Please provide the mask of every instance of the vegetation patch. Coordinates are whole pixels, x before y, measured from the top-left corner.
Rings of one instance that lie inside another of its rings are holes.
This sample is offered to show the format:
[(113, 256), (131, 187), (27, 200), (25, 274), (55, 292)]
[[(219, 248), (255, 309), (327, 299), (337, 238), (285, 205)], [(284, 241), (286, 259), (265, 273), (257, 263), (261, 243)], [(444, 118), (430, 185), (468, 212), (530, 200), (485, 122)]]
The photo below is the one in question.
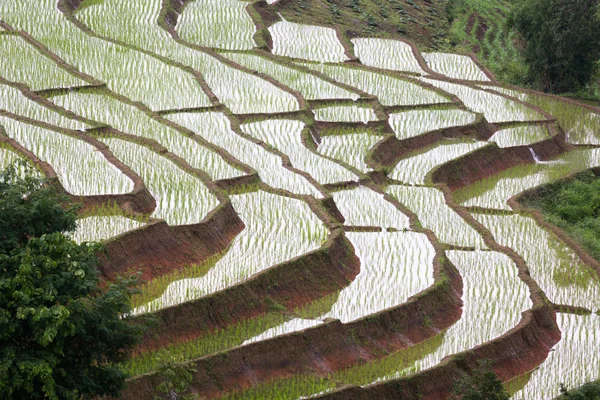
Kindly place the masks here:
[(588, 171), (580, 174), (569, 180), (551, 183), (537, 190), (535, 194), (521, 199), (524, 204), (540, 210), (549, 222), (561, 228), (584, 247), (595, 259), (600, 260), (600, 178), (592, 172)]

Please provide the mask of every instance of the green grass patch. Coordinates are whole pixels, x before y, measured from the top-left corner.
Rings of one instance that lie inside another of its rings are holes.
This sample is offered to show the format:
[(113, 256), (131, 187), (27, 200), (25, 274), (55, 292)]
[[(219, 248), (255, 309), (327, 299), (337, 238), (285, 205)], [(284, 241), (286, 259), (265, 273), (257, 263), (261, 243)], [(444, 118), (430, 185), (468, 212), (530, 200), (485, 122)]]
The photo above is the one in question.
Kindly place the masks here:
[(540, 210), (543, 214), (547, 221), (559, 227), (584, 247), (595, 259), (600, 260), (600, 178), (590, 171), (579, 174), (570, 180), (552, 183), (541, 188), (534, 196), (526, 197), (523, 201), (526, 205)]
[(227, 251), (228, 250), (209, 258), (203, 263), (192, 265), (158, 277), (144, 283), (140, 289), (140, 293), (132, 298), (132, 307), (134, 308), (142, 306), (162, 296), (162, 295), (171, 283), (184, 279), (190, 279), (202, 277), (208, 272)]
[(448, 25), (444, 7), (444, 1), (438, 0), (425, 1), (401, 0), (299, 0), (292, 2), (283, 2), (274, 5), (274, 11), (281, 13), (285, 19), (293, 22), (314, 25), (338, 26), (344, 31), (349, 32), (352, 36), (390, 38), (408, 37), (426, 48), (438, 48), (442, 43)]

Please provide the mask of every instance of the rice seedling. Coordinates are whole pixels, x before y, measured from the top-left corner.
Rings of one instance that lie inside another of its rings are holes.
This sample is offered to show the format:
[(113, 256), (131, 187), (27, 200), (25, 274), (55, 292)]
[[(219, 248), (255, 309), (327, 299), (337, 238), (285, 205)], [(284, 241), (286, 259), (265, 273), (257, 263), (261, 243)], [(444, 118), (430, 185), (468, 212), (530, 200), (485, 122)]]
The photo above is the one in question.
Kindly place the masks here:
[(47, 123), (59, 127), (76, 130), (87, 128), (86, 124), (80, 121), (70, 119), (52, 110), (41, 105), (26, 97), (16, 88), (9, 86), (0, 84), (0, 110), (5, 110), (14, 114)]
[(385, 375), (378, 377), (377, 381), (390, 379), (406, 375), (427, 369), (439, 363), (444, 357), (467, 350), (491, 340), (505, 333), (517, 325), (521, 318), (521, 313), (532, 306), (527, 286), (517, 277), (517, 268), (509, 257), (501, 253), (488, 251), (448, 251), (446, 253), (451, 262), (457, 267), (463, 279), (463, 312), (460, 320), (445, 332), (441, 345), (432, 352), (424, 355), (421, 359), (415, 359), (412, 365), (402, 370), (390, 371)]
[(323, 323), (321, 320), (311, 319), (298, 318), (294, 318), (268, 330), (245, 341), (244, 341), (243, 345), (248, 344), (260, 341), (265, 340), (278, 336), (314, 327)]
[(593, 113), (587, 108), (555, 98), (498, 87), (488, 87), (494, 90), (516, 98), (539, 107), (556, 118), (558, 122), (566, 134), (568, 142), (574, 144), (590, 144), (595, 145), (600, 144), (600, 114)]
[(344, 162), (352, 166), (365, 173), (372, 170), (364, 161), (366, 155), (376, 144), (382, 140), (382, 136), (377, 136), (365, 130), (339, 135), (329, 135), (321, 137), (321, 142), (318, 148), (318, 152), (324, 155)]
[(248, 68), (265, 74), (272, 77), (288, 87), (301, 93), (306, 100), (332, 99), (348, 99), (357, 100), (360, 96), (299, 69), (290, 67), (270, 60), (259, 55), (239, 53), (220, 53), (225, 57), (235, 62)]
[(576, 388), (587, 382), (591, 382), (600, 378), (600, 352), (598, 352), (598, 344), (600, 340), (600, 316), (594, 314), (590, 315), (579, 315), (558, 313), (557, 322), (562, 334), (561, 340), (550, 352), (547, 358), (538, 369), (534, 370), (528, 382), (523, 389), (514, 394), (512, 398), (516, 400), (535, 399), (547, 399), (554, 398), (560, 394), (560, 383), (564, 384), (567, 388), (572, 389)]
[[(87, 7), (78, 13), (78, 17), (89, 23), (93, 30), (109, 37), (124, 41), (193, 68), (202, 73), (205, 80), (220, 100), (235, 113), (261, 113), (294, 111), (299, 108), (297, 101), (291, 94), (283, 91), (265, 80), (224, 64), (209, 55), (182, 45), (172, 39), (156, 22), (159, 16), (161, 1), (153, 1), (151, 5), (141, 1), (124, 3), (112, 0), (98, 5)], [(199, 26), (220, 30), (219, 25), (212, 26), (205, 21), (201, 24), (194, 24), (193, 20), (202, 17), (202, 13), (221, 8), (224, 14), (230, 13), (233, 7), (245, 7), (245, 3), (229, 1), (230, 3), (199, 0), (189, 4), (184, 10), (184, 14), (177, 28), (183, 28), (184, 32), (197, 31)], [(183, 97), (195, 96), (187, 86), (174, 94)], [(211, 105), (206, 96), (203, 92), (201, 97), (207, 101), (195, 107)], [(200, 86), (195, 82), (188, 85), (199, 90)], [(193, 108), (189, 106), (162, 107), (164, 108)], [(231, 39), (221, 37), (217, 40), (227, 41)], [(237, 82), (233, 87), (230, 82)], [(236, 25), (237, 30), (242, 25)], [(226, 32), (231, 32), (227, 26)]]
[(299, 110), (299, 104), (294, 96), (269, 82), (259, 77), (229, 66), (206, 54), (185, 48), (181, 48), (177, 53), (173, 53), (173, 58), (182, 63), (191, 67), (200, 72), (217, 97), (235, 114), (290, 112)]
[[(82, 9), (77, 15), (89, 24), (93, 30), (109, 37), (129, 43), (190, 67), (203, 74), (204, 79), (219, 99), (235, 113), (262, 113), (286, 111), (296, 111), (299, 107), (297, 101), (291, 94), (283, 91), (265, 80), (224, 64), (208, 54), (182, 45), (171, 38), (167, 32), (160, 28), (156, 22), (160, 13), (160, 1), (153, 0), (152, 6), (140, 1), (124, 3), (113, 0), (98, 5), (94, 5)], [(185, 92), (185, 97), (195, 95), (186, 87), (174, 94), (181, 96)], [(202, 103), (195, 107), (212, 105), (206, 95), (202, 92)], [(189, 4), (185, 9), (205, 4), (204, 0)], [(195, 82), (189, 86), (200, 90), (199, 84)], [(189, 106), (163, 107), (164, 108), (192, 108)], [(208, 26), (203, 23), (194, 27)], [(232, 88), (231, 82), (237, 82)]]
[(43, 178), (43, 174), (36, 167), (36, 166), (29, 163), (25, 166), (21, 164), (24, 161), (28, 161), (15, 151), (12, 147), (2, 143), (0, 143), (0, 171), (2, 171), (10, 165), (14, 165), (16, 163), (17, 170), (20, 177), (23, 178), (25, 177), (26, 173), (33, 177), (38, 178)]
[(464, 55), (434, 52), (433, 52), (431, 53), (422, 53), (422, 54), (428, 65), (432, 70), (438, 73), (449, 77), (455, 79), (478, 81), (490, 81), (486, 74), (482, 71), (470, 57)]
[(447, 205), (442, 192), (435, 188), (391, 185), (385, 191), (394, 197), (415, 213), (423, 226), (433, 231), (441, 242), (457, 246), (472, 247), (481, 249), (486, 247), (480, 234)]
[[(170, 225), (197, 224), (220, 204), (201, 179), (200, 169), (216, 180), (243, 176), (225, 152), (258, 172), (263, 183), (288, 195), (275, 195), (261, 183), (231, 195), (232, 203), (246, 227), (223, 253), (147, 282), (133, 301), (136, 315), (207, 296), (252, 278), (271, 267), (320, 248), (330, 233), (324, 224), (297, 195), (323, 196), (321, 185), (359, 180), (353, 171), (371, 172), (364, 158), (386, 135), (363, 125), (379, 119), (372, 108), (340, 100), (359, 100), (359, 93), (375, 95), (383, 106), (450, 105), (391, 114), (389, 121), (399, 141), (437, 130), (471, 124), (481, 112), (490, 123), (542, 121), (545, 117), (524, 104), (468, 86), (422, 77), (418, 79), (456, 96), (473, 112), (452, 108), (451, 98), (391, 71), (424, 75), (411, 47), (402, 41), (370, 38), (351, 39), (361, 63), (380, 70), (340, 63), (349, 59), (334, 29), (280, 21), (270, 27), (274, 54), (306, 61), (290, 61), (252, 51), (256, 27), (246, 10), (248, 2), (232, 0), (189, 0), (175, 27), (182, 41), (176, 40), (157, 23), (167, 3), (160, 0), (84, 1), (75, 16), (103, 40), (69, 21), (53, 0), (3, 0), (0, 4), (0, 17), (17, 30), (24, 30), (68, 64), (106, 84), (111, 94), (71, 92), (51, 100), (79, 115), (137, 137), (152, 139), (200, 171), (196, 176), (163, 155), (119, 138), (102, 138), (115, 155), (142, 177), (158, 205), (152, 217), (162, 218)], [(380, 359), (321, 377), (303, 375), (261, 384), (227, 398), (295, 398), (328, 392), (345, 384), (362, 385), (415, 373), (439, 363), (444, 357), (489, 341), (514, 327), (531, 303), (527, 286), (518, 278), (516, 266), (505, 254), (485, 250), (482, 236), (445, 203), (442, 193), (436, 188), (392, 185), (385, 190), (409, 208), (444, 244), (476, 248), (472, 252), (448, 251), (448, 257), (464, 279), (463, 318), (446, 331), (425, 342)], [(425, 235), (410, 231), (408, 217), (376, 191), (364, 186), (331, 194), (348, 227), (381, 227), (381, 232), (346, 232), (361, 262), (361, 273), (345, 288), (292, 311), (275, 302), (269, 315), (232, 321), (231, 325), (186, 342), (165, 346), (174, 355), (191, 359), (319, 325), (332, 318), (348, 323), (396, 306), (433, 284), (434, 248)], [(599, 310), (600, 280), (564, 243), (525, 216), (476, 214), (476, 218), (489, 228), (498, 243), (512, 248), (524, 258), (532, 275), (552, 302)], [(93, 145), (62, 133), (0, 117), (4, 132), (54, 167), (63, 186), (74, 195), (124, 194), (133, 190), (133, 182), (106, 160)], [(559, 379), (571, 386), (598, 377), (598, 316), (558, 315), (564, 339), (525, 386), (518, 389), (516, 398), (549, 398), (557, 395)], [(506, 200), (521, 191), (600, 164), (600, 149), (573, 150), (551, 161), (541, 161), (531, 149), (533, 164), (516, 166), (453, 193), (463, 205), (507, 209)], [(17, 34), (0, 35), (0, 77), (37, 89), (86, 85)], [(550, 97), (479, 84), (538, 106), (555, 116), (567, 135), (569, 143), (600, 145), (600, 116), (588, 109)], [(432, 169), (489, 144), (466, 140), (446, 140), (410, 154), (388, 172), (391, 180), (424, 186)], [(303, 121), (278, 119), (236, 125), (222, 112), (175, 112), (179, 110), (224, 106), (235, 114), (270, 114), (300, 111), (300, 101), (291, 91), (309, 100), (322, 100), (314, 111), (316, 121), (357, 123), (351, 128), (333, 128), (321, 132), (317, 153), (302, 145), (309, 133)], [(84, 214), (71, 237), (78, 242), (106, 240), (148, 224), (150, 216), (138, 218), (123, 215), (114, 204)], [(90, 126), (33, 101), (11, 86), (0, 84), (0, 109), (61, 128), (84, 130)], [(456, 79), (490, 81), (471, 59), (460, 55), (429, 53), (423, 55), (434, 71)], [(502, 147), (526, 146), (551, 137), (545, 126), (518, 126), (498, 131), (490, 140)], [(199, 136), (189, 136), (134, 107), (117, 95), (143, 103), (153, 110), (169, 110), (168, 118)], [(156, 351), (138, 355), (122, 367), (134, 375), (157, 369)], [(0, 169), (21, 157), (9, 147), (0, 146)], [(283, 167), (280, 154), (285, 154), (294, 168)], [(321, 79), (312, 71), (326, 74), (330, 79)], [(218, 154), (206, 141), (224, 150)], [(202, 78), (211, 90), (202, 90)], [(205, 47), (221, 50), (218, 55)], [(357, 89), (347, 89), (336, 81)]]
[[(99, 9), (94, 11), (98, 6), (94, 5), (79, 12), (78, 15), (91, 25), (96, 32), (134, 45), (192, 68), (200, 73), (218, 98), (235, 113), (261, 113), (295, 111), (300, 107), (293, 96), (263, 79), (227, 65), (206, 53), (187, 47), (172, 39), (167, 32), (160, 28), (156, 22), (160, 12), (160, 1), (154, 0), (151, 7), (140, 1), (124, 3), (112, 0), (110, 5), (106, 3)], [(199, 0), (186, 6), (184, 13), (190, 8), (200, 10), (207, 2), (203, 0)], [(180, 90), (177, 94), (194, 95), (186, 89)], [(194, 24), (194, 29), (203, 26), (213, 29), (207, 24)], [(211, 105), (204, 93), (201, 95), (208, 100), (202, 106)], [(224, 12), (228, 13), (228, 7), (224, 7)], [(189, 107), (169, 107), (173, 108), (191, 108)], [(233, 87), (230, 82), (237, 82)], [(117, 2), (121, 5), (113, 7)], [(225, 5), (223, 1), (218, 5)], [(199, 84), (194, 83), (199, 89)], [(240, 6), (246, 6), (240, 2)]]
[(425, 74), (414, 55), (411, 46), (404, 42), (397, 40), (374, 38), (354, 38), (352, 41), (356, 55), (364, 65), (384, 69), (415, 73), (423, 75)]
[[(124, 3), (111, 0), (110, 3), (119, 3), (123, 6), (113, 7), (104, 2), (107, 13), (101, 9), (94, 12), (95, 5), (82, 10), (78, 15), (93, 26), (93, 29), (109, 37), (124, 41), (190, 67), (203, 74), (204, 79), (219, 99), (235, 113), (241, 114), (252, 113), (262, 113), (286, 111), (294, 111), (298, 109), (298, 103), (292, 95), (283, 91), (265, 80), (224, 64), (209, 55), (182, 45), (174, 40), (154, 22), (159, 18), (160, 2), (155, 0), (152, 7), (145, 7), (142, 1)], [(208, 106), (211, 104), (206, 95), (202, 92), (202, 103), (194, 107)], [(195, 95), (186, 87), (179, 90), (177, 94), (186, 93), (185, 97)], [(196, 82), (188, 84), (193, 88), (200, 90), (199, 84)], [(164, 108), (194, 108), (189, 106), (163, 107)], [(119, 7), (126, 9), (119, 13)], [(231, 82), (236, 82), (235, 86), (231, 87)], [(147, 17), (140, 19), (140, 15)]]
[(103, 241), (108, 239), (133, 230), (146, 225), (143, 221), (122, 216), (116, 215), (101, 215), (97, 216), (88, 216), (77, 221), (77, 229), (71, 235), (71, 239), (78, 243)]
[(172, 128), (160, 123), (135, 107), (121, 102), (112, 97), (100, 94), (86, 93), (71, 93), (67, 95), (54, 97), (55, 103), (84, 117), (110, 126), (122, 132), (137, 136), (154, 140), (175, 154), (181, 157), (193, 167), (205, 171), (213, 180), (228, 179), (244, 175), (243, 171), (236, 169), (230, 165), (218, 154), (189, 137), (184, 135)]
[(186, 41), (206, 47), (235, 50), (249, 50), (256, 46), (253, 37), (255, 30), (255, 25), (246, 10), (247, 2), (235, 0), (195, 0), (186, 5), (176, 28), (180, 36)]
[(347, 232), (347, 237), (352, 243), (361, 262), (361, 272), (348, 286), (335, 295), (335, 300), (324, 312), (308, 317), (293, 319), (264, 332), (244, 343), (249, 343), (317, 326), (329, 318), (337, 319), (345, 323), (359, 319), (402, 304), (410, 297), (420, 292), (433, 284), (433, 261), (435, 250), (424, 234), (409, 232), (383, 232), (379, 233)]
[(126, 363), (122, 365), (122, 369), (126, 372), (134, 376), (150, 372), (156, 369), (159, 365), (156, 355), (162, 351), (166, 351), (175, 356), (181, 357), (185, 360), (190, 360), (242, 345), (246, 340), (286, 321), (290, 318), (282, 313), (270, 313), (260, 317), (242, 320), (220, 330), (214, 331), (207, 335), (186, 342), (169, 344), (160, 350), (147, 352), (137, 355), (132, 358)]
[(0, 76), (10, 81), (25, 83), (31, 90), (39, 90), (51, 88), (68, 87), (79, 85), (85, 85), (86, 82), (70, 74), (65, 70), (61, 68), (49, 58), (43, 55), (20, 36), (12, 35), (3, 35), (0, 39), (0, 59), (2, 59), (2, 63), (0, 63)]
[(181, 280), (171, 283), (160, 297), (145, 305), (137, 308), (134, 313), (148, 312), (202, 297), (226, 288), (247, 279), (272, 266), (317, 249), (327, 239), (328, 231), (305, 202), (260, 191), (247, 194), (232, 196), (233, 205), (247, 227), (233, 241), (229, 249), (216, 264), (201, 277)]
[(134, 0), (126, 2), (115, 0), (104, 0), (102, 1), (85, 1), (76, 11), (76, 17), (94, 32), (100, 35), (121, 41), (125, 43), (153, 51), (163, 48), (171, 41), (170, 35), (158, 26), (158, 21), (163, 3), (159, 0)]
[(476, 150), (486, 145), (486, 142), (446, 140), (414, 153), (407, 158), (400, 160), (389, 174), (389, 177), (398, 181), (409, 184), (425, 184), (426, 177), (432, 170), (441, 165), (454, 159)]
[(199, 179), (182, 170), (171, 161), (140, 145), (114, 138), (104, 138), (100, 140), (107, 145), (116, 157), (133, 169), (142, 179), (155, 199), (157, 205), (152, 217), (164, 219), (170, 225), (186, 225), (200, 223), (218, 204), (218, 200)]
[(538, 125), (534, 126), (522, 126), (503, 129), (496, 132), (488, 141), (494, 142), (501, 148), (530, 145), (550, 138), (551, 134), (546, 126), (541, 126)]
[(487, 121), (491, 123), (521, 121), (537, 121), (546, 119), (543, 115), (524, 105), (498, 95), (493, 94), (462, 85), (428, 78), (419, 78), (424, 82), (428, 83), (437, 87), (442, 90), (455, 95), (471, 110), (475, 112), (484, 114)]
[(319, 26), (303, 25), (283, 20), (274, 24), (268, 28), (270, 34), (273, 40), (273, 46), (272, 51), (275, 55), (321, 62), (342, 62), (348, 59), (334, 29)]
[(471, 185), (456, 191), (453, 195), (458, 202), (465, 206), (475, 206), (496, 209), (510, 210), (506, 200), (526, 190), (596, 166), (600, 166), (600, 151), (596, 149), (582, 149), (568, 152), (551, 161), (532, 164), (521, 164), (503, 171), (496, 175), (479, 181)]
[(445, 357), (474, 347), (501, 335), (512, 328), (520, 321), (521, 312), (531, 307), (527, 287), (517, 278), (517, 269), (510, 259), (503, 254), (494, 252), (466, 252), (452, 251), (446, 253), (460, 271), (465, 284), (463, 298), (463, 314), (461, 320), (444, 332), (427, 341), (398, 352), (380, 360), (359, 365), (334, 373), (326, 377), (317, 377), (310, 375), (298, 375), (287, 379), (277, 380), (225, 397), (229, 399), (292, 398), (306, 398), (333, 390), (345, 384), (365, 386), (374, 383), (409, 375), (430, 368), (438, 363)]
[(313, 110), (316, 121), (333, 122), (354, 122), (358, 123), (361, 122), (365, 124), (374, 121), (378, 121), (378, 118), (371, 107), (363, 107), (355, 105), (336, 105), (325, 107), (317, 108)]
[(518, 215), (494, 215), (474, 214), (476, 218), (489, 229), (498, 243), (511, 248), (523, 257), (533, 277), (550, 300), (555, 303), (584, 307), (595, 310), (600, 310), (600, 280), (590, 268), (586, 266), (572, 250), (551, 233), (539, 227), (533, 219)]
[(325, 184), (340, 182), (357, 181), (358, 177), (343, 167), (310, 151), (302, 144), (301, 135), (304, 128), (304, 123), (296, 120), (268, 120), (242, 125), (241, 128), (244, 132), (276, 148), (288, 156), (293, 166), (308, 173), (320, 183)]
[(380, 102), (385, 106), (406, 105), (416, 105), (445, 103), (450, 102), (450, 100), (431, 90), (427, 89), (409, 81), (381, 73), (374, 72), (362, 69), (337, 65), (330, 65), (311, 63), (300, 63), (304, 66), (320, 72), (338, 81), (354, 87), (377, 97)]
[(202, 107), (212, 105), (192, 75), (141, 52), (88, 35), (71, 23), (57, 7), (55, 0), (7, 0), (0, 3), (0, 14), (3, 20), (17, 29), (25, 30), (54, 53), (81, 71), (107, 84), (110, 89), (133, 100), (141, 102), (156, 110), (182, 108)]
[(262, 385), (258, 385), (243, 391), (229, 394), (223, 397), (223, 399), (232, 400), (246, 400), (250, 399), (254, 400), (267, 399), (302, 399), (307, 398), (313, 395), (322, 394), (336, 388), (336, 382), (332, 382), (327, 378), (314, 375), (296, 375), (290, 378), (275, 380)]
[(92, 145), (84, 141), (59, 133), (3, 117), (0, 117), (0, 124), (4, 127), (6, 134), (38, 157), (52, 166), (65, 190), (74, 195), (83, 196), (117, 194), (124, 194), (132, 191), (134, 186), (133, 182), (117, 168), (112, 164)]
[(338, 191), (332, 194), (337, 207), (344, 217), (346, 226), (360, 226), (388, 228), (395, 228), (401, 230), (409, 228), (409, 221), (407, 216), (400, 211), (392, 204), (386, 201), (383, 195), (363, 186), (354, 189)]
[(337, 300), (328, 312), (322, 315), (319, 319), (334, 318), (346, 323), (402, 304), (410, 297), (420, 292), (433, 284), (433, 261), (435, 254), (434, 248), (424, 234), (412, 232), (346, 232), (347, 237), (352, 243), (361, 262), (361, 271), (354, 281), (341, 291)]
[(269, 152), (262, 147), (234, 132), (231, 128), (231, 123), (223, 113), (206, 112), (208, 113), (184, 113), (168, 115), (168, 118), (180, 125), (185, 127), (195, 132), (206, 140), (226, 150), (243, 163), (248, 165), (258, 172), (263, 182), (272, 187), (286, 190), (292, 193), (301, 194), (310, 194), (318, 197), (322, 197), (319, 191), (302, 176), (283, 167), (281, 157)]
[(10, 148), (2, 144), (0, 147), (0, 170), (3, 170), (10, 165), (18, 161), (23, 160), (23, 158), (21, 157)]
[(442, 331), (431, 339), (399, 351), (379, 360), (348, 368), (333, 374), (329, 378), (331, 382), (342, 382), (355, 385), (364, 386), (383, 380), (387, 376), (397, 375), (402, 376), (409, 375), (415, 371), (415, 360), (422, 359), (438, 350), (444, 342), (445, 336), (447, 331)]
[(418, 136), (424, 133), (435, 130), (453, 127), (467, 125), (475, 122), (476, 115), (467, 111), (456, 109), (433, 109), (429, 110), (412, 110), (399, 113), (390, 114), (389, 122), (397, 137), (400, 140)]
[(538, 186), (548, 182), (547, 169), (544, 165), (538, 164), (526, 164), (516, 166), (491, 177), (479, 181), (470, 186), (460, 189), (453, 194), (454, 198), (464, 206), (469, 207), (475, 206), (495, 209), (512, 210), (506, 202), (512, 197), (520, 193), (525, 190)]
[[(284, 333), (286, 322), (292, 318), (288, 310), (276, 310), (258, 317), (237, 321), (226, 327), (212, 332), (195, 339), (181, 343), (169, 344), (163, 349), (186, 360), (193, 359), (203, 356), (257, 341), (258, 337), (267, 332), (279, 332)], [(212, 268), (221, 257), (217, 256), (200, 265), (191, 266), (175, 275), (170, 274), (153, 280), (142, 287), (142, 294), (134, 297), (134, 306), (140, 305), (158, 289), (162, 288), (161, 294), (169, 283), (177, 279), (196, 277), (204, 275), (208, 269)], [(122, 366), (124, 370), (133, 375), (137, 375), (149, 372), (157, 368), (156, 354), (162, 350), (141, 353)], [(338, 297), (334, 295), (315, 301), (308, 306), (294, 310), (294, 314), (300, 315), (304, 318), (310, 318), (323, 314)], [(277, 333), (266, 335), (260, 339), (277, 336)], [(296, 319), (308, 323), (312, 320)], [(162, 281), (157, 286), (156, 281)]]

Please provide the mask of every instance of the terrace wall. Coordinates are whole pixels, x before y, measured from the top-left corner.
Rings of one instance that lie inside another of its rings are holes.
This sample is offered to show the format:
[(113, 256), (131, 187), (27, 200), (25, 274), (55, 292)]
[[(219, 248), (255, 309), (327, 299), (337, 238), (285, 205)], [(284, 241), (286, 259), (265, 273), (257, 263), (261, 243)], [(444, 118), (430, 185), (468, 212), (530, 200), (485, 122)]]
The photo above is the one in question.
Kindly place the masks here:
[(346, 286), (359, 273), (360, 264), (349, 241), (345, 237), (339, 228), (331, 236), (327, 243), (319, 249), (289, 261), (274, 266), (245, 281), (226, 289), (194, 301), (184, 303), (152, 313), (152, 317), (159, 321), (145, 337), (140, 347), (142, 351), (151, 350), (162, 347), (168, 343), (179, 343), (190, 340), (229, 325), (234, 321), (266, 314), (272, 310), (272, 304), (277, 303), (290, 309), (335, 292)]
[(211, 257), (224, 251), (236, 235), (244, 229), (244, 224), (229, 201), (223, 203), (214, 210), (199, 224), (179, 226), (170, 226), (164, 221), (155, 222), (143, 227), (123, 234), (105, 242), (104, 250), (100, 255), (100, 271), (110, 280), (114, 279), (119, 275), (134, 273), (139, 269), (144, 280), (149, 280), (189, 265), (199, 264)]
[(437, 169), (431, 174), (432, 182), (446, 185), (453, 191), (470, 185), (475, 182), (489, 177), (520, 164), (534, 163), (530, 148), (542, 159), (547, 160), (557, 156), (568, 150), (569, 146), (564, 140), (563, 135), (559, 135), (543, 141), (527, 146), (501, 148), (495, 145), (488, 145), (478, 150), (444, 164), (442, 168)]
[(386, 138), (377, 144), (370, 151), (367, 156), (367, 160), (371, 165), (386, 166), (391, 166), (400, 159), (412, 151), (424, 148), (446, 138), (457, 138), (467, 136), (472, 136), (482, 140), (486, 140), (493, 135), (493, 129), (487, 122), (482, 115), (478, 115), (476, 121), (467, 125), (434, 130), (411, 138), (400, 140), (394, 135)]
[(473, 370), (477, 365), (477, 360), (484, 359), (490, 359), (493, 363), (493, 369), (502, 381), (506, 381), (529, 372), (545, 360), (549, 351), (560, 339), (560, 332), (556, 323), (555, 313), (550, 305), (543, 305), (524, 312), (523, 319), (516, 327), (504, 335), (492, 341), (465, 352), (446, 358), (437, 366), (417, 374), (404, 378), (392, 380), (362, 388), (353, 386), (317, 398), (331, 400), (360, 400), (364, 399), (393, 400), (401, 399), (406, 400), (442, 400), (447, 399), (455, 381)]
[[(447, 260), (437, 269), (435, 285), (411, 298), (404, 304), (366, 317), (351, 323), (344, 324), (337, 320), (327, 322), (316, 327), (266, 340), (201, 358), (193, 362), (196, 369), (193, 386), (203, 397), (210, 398), (217, 397), (233, 390), (238, 390), (274, 379), (309, 373), (323, 375), (367, 361), (372, 360), (431, 338), (460, 318), (461, 306), (462, 280), (457, 270)], [(304, 291), (300, 286), (312, 280), (317, 287), (330, 280), (326, 275), (331, 268), (323, 260), (317, 264), (313, 264), (317, 270), (309, 275), (309, 280), (305, 282), (306, 272), (293, 271), (293, 266), (281, 270), (288, 278), (274, 280), (280, 290), (296, 281), (294, 289), (300, 297)], [(213, 307), (212, 316), (236, 318), (243, 317), (243, 309), (254, 303), (263, 301), (264, 297), (250, 294), (257, 292), (247, 283), (233, 289), (242, 293), (243, 303), (224, 312), (225, 307)], [(121, 399), (152, 399), (153, 388), (159, 379), (153, 375), (145, 375), (132, 380)], [(186, 323), (193, 309), (198, 309), (198, 304), (192, 303), (165, 310), (166, 325)], [(347, 245), (340, 235), (327, 253), (339, 258)], [(239, 294), (227, 294), (226, 298), (220, 301), (232, 302)], [(198, 301), (212, 304), (219, 301), (209, 298)], [(182, 328), (193, 330), (194, 326)], [(269, 294), (273, 299), (277, 295)], [(305, 268), (311, 264), (305, 263)], [(204, 321), (209, 324), (214, 321)]]

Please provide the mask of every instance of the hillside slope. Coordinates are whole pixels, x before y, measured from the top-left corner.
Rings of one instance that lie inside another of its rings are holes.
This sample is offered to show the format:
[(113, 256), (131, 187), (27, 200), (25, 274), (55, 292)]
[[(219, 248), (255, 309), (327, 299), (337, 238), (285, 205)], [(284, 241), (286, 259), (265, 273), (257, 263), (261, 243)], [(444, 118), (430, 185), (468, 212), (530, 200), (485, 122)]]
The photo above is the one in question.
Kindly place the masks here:
[(445, 8), (447, 1), (441, 0), (281, 0), (274, 5), (274, 10), (280, 13), (288, 21), (325, 25), (336, 25), (343, 29), (350, 36), (364, 36), (388, 38), (410, 38), (422, 46), (429, 48), (439, 48), (445, 41), (449, 25)]

